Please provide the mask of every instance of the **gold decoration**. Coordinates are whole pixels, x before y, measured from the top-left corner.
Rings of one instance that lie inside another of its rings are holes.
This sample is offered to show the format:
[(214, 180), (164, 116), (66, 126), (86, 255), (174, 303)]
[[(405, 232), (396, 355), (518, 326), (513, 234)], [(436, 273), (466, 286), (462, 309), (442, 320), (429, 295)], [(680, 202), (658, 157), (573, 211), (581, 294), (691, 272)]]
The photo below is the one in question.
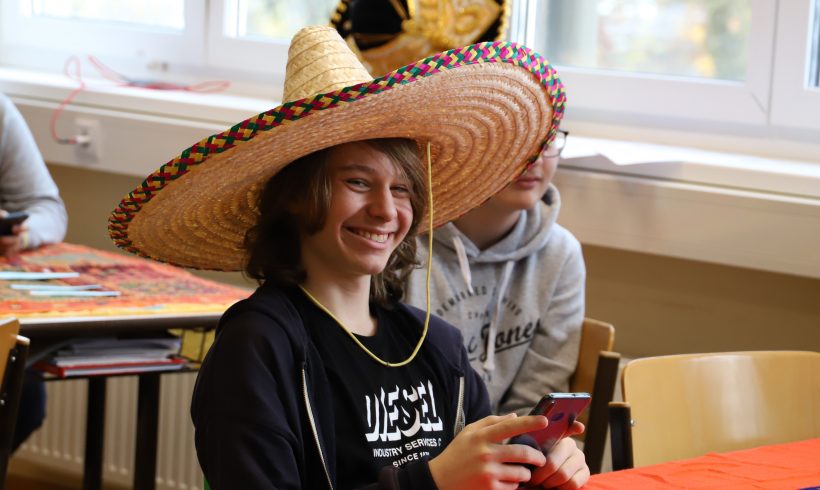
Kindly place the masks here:
[[(355, 50), (363, 63), (373, 76), (380, 76), (400, 67), (445, 50), (472, 44), (478, 41), (480, 37), (496, 20), (500, 19), (497, 41), (503, 38), (509, 22), (509, 0), (503, 0), (503, 7), (493, 0), (407, 0), (407, 10), (405, 11), (398, 0), (390, 0), (394, 9), (402, 19), (402, 31), (383, 44), (364, 50)], [(354, 34), (355, 41), (372, 40), (384, 36), (370, 34)]]

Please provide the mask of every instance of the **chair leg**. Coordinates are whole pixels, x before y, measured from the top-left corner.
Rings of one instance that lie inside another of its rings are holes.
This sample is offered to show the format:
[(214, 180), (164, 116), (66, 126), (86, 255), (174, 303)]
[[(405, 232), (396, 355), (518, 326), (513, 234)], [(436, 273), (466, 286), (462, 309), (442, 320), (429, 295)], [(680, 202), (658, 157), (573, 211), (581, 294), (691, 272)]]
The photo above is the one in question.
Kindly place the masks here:
[(584, 453), (587, 464), (592, 474), (600, 473), (605, 449), (608, 426), (608, 404), (612, 399), (618, 373), (620, 354), (614, 352), (604, 351), (599, 355), (587, 424), (586, 435), (584, 439)]
[(610, 425), (612, 457), (613, 471), (634, 468), (631, 426), (632, 428), (631, 409), (628, 403), (622, 402), (612, 402), (609, 404), (610, 416)]
[(87, 380), (87, 402), (84, 467), (82, 490), (100, 490), (103, 486), (103, 473), (104, 435), (106, 408), (107, 376), (93, 376)]
[(138, 490), (154, 490), (156, 485), (157, 446), (158, 436), (159, 407), (160, 393), (160, 374), (155, 372), (139, 374), (138, 391), (138, 403), (137, 422), (138, 432), (135, 453), (133, 489)]

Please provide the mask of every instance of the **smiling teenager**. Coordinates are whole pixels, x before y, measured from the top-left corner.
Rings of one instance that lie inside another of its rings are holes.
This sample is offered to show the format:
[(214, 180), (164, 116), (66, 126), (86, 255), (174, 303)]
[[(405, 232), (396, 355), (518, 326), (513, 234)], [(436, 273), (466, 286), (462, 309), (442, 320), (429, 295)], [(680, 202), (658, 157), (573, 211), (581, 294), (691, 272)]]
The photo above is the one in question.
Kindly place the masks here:
[[(481, 374), (489, 392), (493, 413), (527, 413), (545, 393), (566, 391), (576, 365), (585, 305), (585, 268), (580, 242), (556, 221), (562, 204), (558, 189), (551, 183), (567, 133), (560, 131), (531, 169), (486, 203), (435, 231), (432, 256), (434, 267), (428, 286), (427, 272), (421, 268), (409, 275), (404, 302), (425, 308), (429, 292), (432, 311), (461, 330), (472, 366)], [(443, 50), (479, 41), (501, 40), (507, 36), (511, 0), (440, 0), (432, 3), (415, 0), (340, 0), (330, 21), (372, 73), (381, 73)], [(421, 263), (428, 259), (424, 246), (419, 249)], [(418, 243), (424, 244), (429, 237), (421, 236)]]
[(261, 283), (255, 293), (223, 314), (213, 346), (201, 367), (192, 402), (196, 449), (205, 476), (213, 489), (333, 488), (448, 489), (517, 488), (521, 482), (578, 489), (590, 475), (579, 450), (567, 446), (546, 455), (526, 445), (504, 444), (507, 439), (548, 425), (544, 416), (491, 416), (486, 389), (470, 366), (457, 329), (427, 312), (401, 304), (404, 281), (415, 264), (417, 229), (431, 229), (464, 214), (520, 175), (553, 137), (563, 110), (564, 91), (552, 68), (526, 48), (506, 43), (487, 43), (442, 53), (372, 80), (334, 29), (316, 26), (299, 31), (290, 46), (283, 104), (194, 145), (155, 172), (122, 201), (109, 220), (109, 231), (118, 245), (134, 253), (188, 267), (244, 271)]

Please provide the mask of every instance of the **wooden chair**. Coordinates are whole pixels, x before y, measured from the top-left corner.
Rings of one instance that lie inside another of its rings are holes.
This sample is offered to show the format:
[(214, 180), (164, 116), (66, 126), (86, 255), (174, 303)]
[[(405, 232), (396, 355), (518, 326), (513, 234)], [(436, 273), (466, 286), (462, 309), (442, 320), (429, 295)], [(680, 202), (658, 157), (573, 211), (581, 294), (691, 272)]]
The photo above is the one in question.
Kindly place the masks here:
[(25, 369), (25, 362), (28, 352), (29, 340), (19, 335), (19, 321), (15, 318), (0, 318), (0, 379), (2, 383), (0, 387), (0, 490), (4, 488), (8, 463), (11, 453), (14, 432)]
[(820, 436), (820, 353), (795, 351), (759, 351), (665, 356), (637, 359), (627, 364), (622, 375), (623, 403), (611, 403), (611, 418), (613, 469), (620, 469), (694, 457), (710, 452), (722, 452), (811, 438)]
[(612, 399), (617, 378), (620, 355), (611, 351), (614, 343), (615, 330), (611, 324), (588, 318), (585, 318), (582, 329), (578, 360), (575, 372), (570, 380), (570, 392), (587, 392), (592, 395), (590, 407), (578, 419), (587, 425), (584, 437), (584, 452), (588, 466), (593, 474), (600, 473), (605, 448), (608, 425), (608, 404)]

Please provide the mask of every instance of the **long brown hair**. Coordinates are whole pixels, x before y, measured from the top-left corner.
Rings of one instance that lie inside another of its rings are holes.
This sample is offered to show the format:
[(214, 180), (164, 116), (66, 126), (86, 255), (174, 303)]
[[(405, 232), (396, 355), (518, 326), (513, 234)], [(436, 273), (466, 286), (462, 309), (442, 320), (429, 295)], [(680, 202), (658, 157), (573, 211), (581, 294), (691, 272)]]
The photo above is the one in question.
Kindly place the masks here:
[[(324, 226), (331, 200), (331, 184), (326, 162), (332, 147), (301, 157), (288, 165), (269, 180), (260, 194), (258, 202), (259, 217), (255, 225), (246, 232), (244, 243), (246, 254), (245, 274), (262, 284), (269, 281), (282, 286), (298, 285), (307, 278), (301, 258), (301, 233), (312, 234), (319, 232)], [(404, 292), (404, 281), (417, 264), (415, 235), (420, 222), (425, 213), (425, 200), (427, 188), (417, 141), (403, 138), (388, 138), (361, 141), (389, 158), (409, 184), (413, 217), (407, 234), (391, 255), (383, 271), (372, 277), (370, 298), (386, 306), (402, 299)]]

